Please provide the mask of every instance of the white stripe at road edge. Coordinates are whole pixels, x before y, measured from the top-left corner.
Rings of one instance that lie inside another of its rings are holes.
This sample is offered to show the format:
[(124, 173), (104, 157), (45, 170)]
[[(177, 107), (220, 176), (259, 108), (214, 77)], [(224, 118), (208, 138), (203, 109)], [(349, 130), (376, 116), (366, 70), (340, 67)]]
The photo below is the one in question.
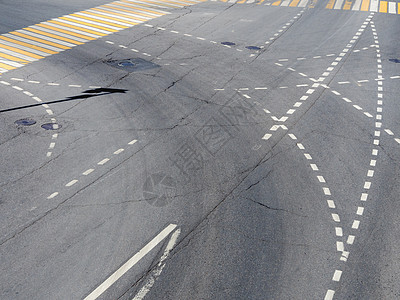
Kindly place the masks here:
[(83, 299), (85, 300), (92, 300), (96, 299), (121, 277), (137, 263), (147, 254), (163, 240), (178, 226), (175, 224), (170, 224), (155, 237), (138, 252), (133, 256), (117, 270), (99, 286), (92, 292), (88, 296)]
[(180, 234), (180, 229), (177, 229), (172, 235), (169, 241), (159, 262), (157, 267), (153, 272), (153, 273), (144, 286), (143, 286), (132, 300), (141, 300), (145, 297), (161, 274), (165, 266), (165, 261), (174, 247)]

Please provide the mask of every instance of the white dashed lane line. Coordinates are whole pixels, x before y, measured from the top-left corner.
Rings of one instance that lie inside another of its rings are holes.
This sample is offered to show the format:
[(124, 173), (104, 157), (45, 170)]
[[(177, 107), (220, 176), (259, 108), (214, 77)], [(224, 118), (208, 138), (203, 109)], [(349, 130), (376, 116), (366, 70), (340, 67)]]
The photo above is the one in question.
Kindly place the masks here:
[[(65, 187), (69, 188), (73, 186), (77, 183), (79, 182), (79, 177), (76, 177), (65, 184)], [(88, 176), (97, 170), (96, 168), (90, 168), (82, 172), (80, 176)], [(112, 158), (113, 157), (109, 158), (108, 157), (101, 160), (97, 163), (98, 167), (99, 168), (109, 162)], [(48, 196), (47, 199), (52, 199), (59, 195), (61, 191), (55, 191)], [(113, 152), (113, 155), (116, 156), (120, 154), (126, 150), (123, 148), (119, 148)], [(132, 146), (138, 141), (135, 139), (126, 144), (130, 146)]]
[[(6, 86), (9, 86), (14, 89), (21, 92), (35, 101), (35, 103), (42, 103), (41, 105), (45, 110), (47, 114), (47, 115), (51, 117), (51, 122), (53, 125), (53, 130), (57, 130), (58, 126), (57, 121), (55, 117), (53, 117), (54, 113), (53, 110), (50, 109), (49, 105), (43, 103), (41, 99), (30, 92), (25, 90), (19, 86), (13, 85), (7, 81), (1, 80), (0, 83)], [(47, 153), (46, 152), (46, 157), (51, 157), (53, 151), (56, 145), (56, 141), (58, 137), (58, 133), (56, 133), (52, 135), (51, 141), (49, 145)], [(22, 80), (18, 80), (16, 81), (20, 81)]]
[[(292, 140), (296, 141), (296, 146), (303, 154), (312, 171), (315, 172), (315, 175), (325, 199), (329, 212), (335, 228), (336, 251), (340, 252), (340, 261), (347, 261), (349, 254), (349, 252), (345, 250), (344, 237), (344, 231), (341, 225), (341, 219), (335, 202), (331, 191), (325, 178), (321, 173), (320, 169), (313, 161), (312, 155), (308, 152), (303, 144), (297, 141), (297, 137), (293, 133), (287, 134)], [(332, 281), (340, 281), (342, 270), (336, 269), (332, 278)], [(331, 294), (333, 291), (332, 298), (335, 291), (329, 289), (327, 295)]]
[[(330, 53), (330, 54), (319, 55), (311, 57), (300, 57), (294, 58), (288, 59), (290, 58), (284, 58), (278, 59), (278, 62), (284, 62), (297, 61), (301, 61), (315, 59), (321, 59), (328, 58), (334, 56), (338, 56), (338, 54), (334, 54)], [(360, 49), (353, 50), (353, 53), (358, 53), (362, 51), (368, 50), (377, 46), (374, 44)]]

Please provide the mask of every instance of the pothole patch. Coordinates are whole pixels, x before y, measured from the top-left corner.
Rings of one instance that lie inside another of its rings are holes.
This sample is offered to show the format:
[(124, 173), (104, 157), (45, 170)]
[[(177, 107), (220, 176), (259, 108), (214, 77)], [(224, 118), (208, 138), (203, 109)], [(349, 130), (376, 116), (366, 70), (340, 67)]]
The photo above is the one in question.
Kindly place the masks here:
[(246, 46), (247, 49), (252, 50), (261, 50), (261, 48), (257, 46)]
[(30, 126), (36, 124), (36, 121), (32, 119), (26, 118), (27, 119), (22, 119), (15, 121), (15, 124), (22, 126)]
[(221, 42), (222, 45), (232, 46), (237, 45), (235, 43), (227, 41)]
[(111, 60), (104, 62), (107, 64), (113, 67), (129, 72), (134, 72), (146, 70), (155, 68), (159, 68), (161, 66), (152, 62), (145, 60), (141, 58), (128, 58), (130, 59), (115, 60)]
[(56, 123), (45, 123), (47, 124), (43, 124), (41, 127), (46, 130), (57, 130), (61, 128), (61, 125), (60, 125)]

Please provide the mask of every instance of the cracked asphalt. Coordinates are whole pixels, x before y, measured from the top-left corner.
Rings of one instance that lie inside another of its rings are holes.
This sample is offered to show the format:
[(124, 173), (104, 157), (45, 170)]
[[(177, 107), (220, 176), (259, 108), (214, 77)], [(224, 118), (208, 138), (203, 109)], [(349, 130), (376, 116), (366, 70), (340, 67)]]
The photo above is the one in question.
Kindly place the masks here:
[[(149, 280), (154, 282), (144, 299), (400, 299), (400, 247), (399, 196), (400, 127), (398, 99), (400, 67), (392, 60), (400, 57), (399, 20), (398, 16), (379, 13), (327, 10), (323, 1), (316, 2), (314, 9), (207, 1), (191, 6), (169, 10), (169, 14), (132, 27), (87, 43), (3, 74), (0, 78), (0, 167), (0, 299), (83, 299), (169, 224), (176, 224), (182, 232), (167, 259), (163, 255), (169, 240), (162, 241), (105, 291), (98, 299), (134, 299)], [(109, 2), (100, 0), (75, 1), (4, 0), (0, 4), (0, 34)], [(154, 63), (157, 67), (130, 72), (111, 66), (106, 62), (138, 58)], [(21, 119), (35, 120), (35, 125), (25, 126), (14, 124)], [(59, 125), (55, 130), (46, 130), (40, 126), (47, 123)], [(42, 104), (54, 111), (54, 119)], [(247, 46), (258, 46), (261, 50), (250, 50)], [(33, 100), (34, 95), (42, 100), (39, 104)]]

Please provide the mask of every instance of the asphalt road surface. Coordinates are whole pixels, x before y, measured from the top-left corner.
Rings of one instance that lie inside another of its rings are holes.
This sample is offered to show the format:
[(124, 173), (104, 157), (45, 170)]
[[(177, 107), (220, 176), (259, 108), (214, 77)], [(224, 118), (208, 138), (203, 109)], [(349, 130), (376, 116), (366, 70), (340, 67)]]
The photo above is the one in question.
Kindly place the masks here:
[(400, 122), (400, 28), (400, 3), (374, 0), (336, 1), (211, 1), (163, 0), (79, 1), (1, 0), (0, 5), (0, 167), (0, 299), (400, 299), (400, 206), (399, 202)]

